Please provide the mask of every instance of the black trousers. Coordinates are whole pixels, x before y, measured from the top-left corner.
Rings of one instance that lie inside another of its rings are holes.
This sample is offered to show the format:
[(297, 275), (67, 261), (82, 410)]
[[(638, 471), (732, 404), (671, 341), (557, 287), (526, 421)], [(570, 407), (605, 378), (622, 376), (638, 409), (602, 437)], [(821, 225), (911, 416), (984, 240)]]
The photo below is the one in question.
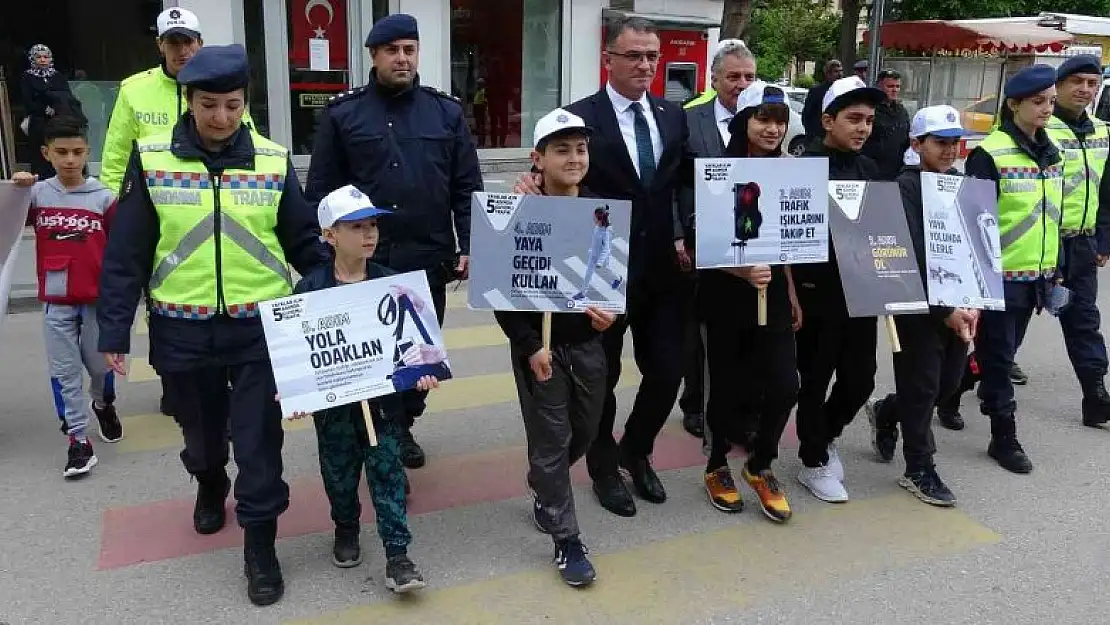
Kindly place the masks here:
[(555, 541), (579, 535), (570, 470), (586, 453), (596, 434), (606, 394), (607, 363), (601, 336), (582, 344), (554, 347), (552, 357), (552, 377), (543, 383), (537, 381), (528, 363), (529, 355), (512, 350), (512, 363), (527, 439), (529, 466), (527, 480), (549, 522), (548, 526)]
[(683, 414), (702, 414), (705, 410), (704, 396), (706, 352), (702, 337), (702, 330), (696, 314), (696, 278), (690, 278), (686, 303), (684, 330), (684, 372), (682, 390), (678, 403)]
[[(800, 443), (799, 455), (806, 467), (822, 466), (828, 462), (827, 447), (839, 436), (867, 401), (874, 388), (876, 370), (877, 326), (875, 317), (848, 318), (844, 317), (824, 318), (816, 316), (806, 316), (802, 327), (796, 334), (798, 367), (800, 376), (800, 386), (796, 420), (797, 431)], [(829, 386), (834, 374), (836, 378), (830, 393)]]
[(1006, 310), (1002, 311), (982, 311), (975, 341), (975, 354), (980, 370), (980, 383), (978, 391), (981, 413), (991, 418), (991, 432), (993, 437), (1000, 438), (1016, 436), (1015, 410), (1017, 405), (1013, 385), (1009, 373), (1038, 301), (1038, 282), (1004, 282)]
[(896, 392), (888, 395), (881, 405), (878, 420), (884, 423), (899, 423), (902, 429), (903, 449), (907, 472), (932, 468), (936, 447), (931, 425), (934, 405), (939, 398), (947, 398), (957, 391), (963, 376), (966, 362), (967, 344), (948, 328), (938, 326), (937, 321), (925, 315), (902, 315), (895, 318), (902, 351), (893, 354), (893, 360)]
[[(608, 372), (606, 383), (606, 395), (597, 436), (587, 454), (587, 466), (592, 479), (617, 474), (621, 452), (633, 458), (650, 456), (655, 438), (663, 427), (676, 401), (684, 370), (682, 357), (686, 305), (678, 286), (672, 290), (662, 290), (630, 299), (627, 306), (628, 314), (620, 317), (603, 336)], [(619, 447), (613, 435), (616, 411), (615, 389), (621, 375), (621, 360), (625, 332), (629, 327), (632, 331), (635, 361), (642, 377)]]
[(1100, 314), (1097, 306), (1098, 272), (1096, 245), (1094, 236), (1077, 236), (1063, 240), (1063, 247), (1067, 260), (1064, 285), (1072, 290), (1072, 301), (1059, 317), (1067, 352), (1077, 377), (1086, 391), (1095, 383), (1107, 375), (1107, 351), (1100, 329)]
[[(426, 399), (429, 391), (420, 391), (413, 389), (402, 393), (402, 402), (404, 406), (404, 419), (400, 424), (403, 430), (409, 430), (414, 423), (416, 418), (421, 417), (426, 409)], [(430, 289), (439, 325), (443, 325), (445, 316), (446, 298), (446, 284), (439, 280), (433, 278), (432, 274), (435, 270), (428, 270), (428, 276)]]
[(797, 402), (799, 389), (794, 334), (790, 329), (771, 329), (764, 327), (743, 327), (726, 319), (712, 319), (702, 324), (704, 342), (707, 347), (707, 407), (705, 415), (705, 438), (711, 457), (722, 458), (733, 444), (746, 444), (747, 432), (752, 428), (742, 408), (746, 405), (756, 408), (755, 435), (748, 460), (748, 469), (754, 473), (769, 468), (778, 455), (779, 444), (791, 411)]
[(276, 386), (269, 361), (261, 361), (223, 367), (209, 367), (182, 372), (163, 372), (162, 377), (174, 400), (177, 421), (183, 431), (185, 448), (180, 455), (186, 471), (200, 479), (220, 474), (229, 460), (228, 432), (235, 450), (235, 460), (239, 470), (234, 486), (237, 519), (240, 525), (274, 520), (287, 509), (289, 502), (289, 487), (283, 479), (282, 449), (284, 436), (280, 406), (275, 400)]

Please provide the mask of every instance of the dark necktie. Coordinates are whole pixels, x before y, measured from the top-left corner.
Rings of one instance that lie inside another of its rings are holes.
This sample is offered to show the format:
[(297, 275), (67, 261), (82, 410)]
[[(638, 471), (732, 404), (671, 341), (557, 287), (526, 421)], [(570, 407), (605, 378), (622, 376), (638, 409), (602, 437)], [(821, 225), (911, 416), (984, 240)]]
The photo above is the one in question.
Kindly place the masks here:
[(650, 186), (656, 167), (653, 144), (649, 127), (640, 102), (632, 102), (631, 107), (634, 114), (634, 129), (640, 177), (644, 186)]

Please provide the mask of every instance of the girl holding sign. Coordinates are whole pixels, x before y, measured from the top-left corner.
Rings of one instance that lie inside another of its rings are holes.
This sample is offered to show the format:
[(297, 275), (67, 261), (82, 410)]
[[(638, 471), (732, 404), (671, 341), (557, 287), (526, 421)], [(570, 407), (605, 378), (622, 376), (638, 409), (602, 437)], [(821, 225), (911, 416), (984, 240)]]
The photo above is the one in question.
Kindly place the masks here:
[[(798, 385), (793, 331), (800, 327), (801, 319), (789, 266), (760, 266), (701, 270), (697, 301), (706, 352), (709, 387), (704, 432), (709, 454), (704, 480), (711, 505), (725, 512), (740, 512), (744, 503), (735, 485), (726, 457), (732, 443), (743, 445), (749, 454), (741, 475), (758, 496), (763, 513), (773, 521), (784, 522), (792, 515), (784, 490), (771, 468), (791, 410), (797, 401)], [(782, 90), (757, 80), (739, 95), (736, 114), (729, 126), (732, 137), (725, 154), (730, 157), (783, 157), (781, 146), (790, 114)], [(754, 436), (746, 432), (741, 417), (743, 404), (754, 406), (758, 419)], [(759, 314), (761, 300), (765, 302), (764, 314)]]

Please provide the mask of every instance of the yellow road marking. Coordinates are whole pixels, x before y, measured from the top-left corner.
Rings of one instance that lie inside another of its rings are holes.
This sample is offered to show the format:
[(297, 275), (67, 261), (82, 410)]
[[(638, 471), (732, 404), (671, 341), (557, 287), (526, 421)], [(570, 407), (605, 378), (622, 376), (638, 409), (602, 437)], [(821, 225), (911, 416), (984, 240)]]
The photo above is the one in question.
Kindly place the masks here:
[[(292, 623), (302, 625), (384, 623), (394, 625), (436, 623), (483, 625), (535, 623), (675, 624), (736, 611), (756, 600), (793, 596), (838, 580), (872, 571), (908, 565), (920, 559), (962, 552), (999, 541), (1002, 537), (958, 510), (942, 510), (921, 504), (905, 493), (837, 505), (820, 504), (781, 527), (755, 518), (715, 531), (686, 535), (592, 557), (599, 576), (593, 588), (578, 591), (564, 586), (546, 559), (538, 568), (480, 581), (425, 591), (407, 600), (387, 599)], [(434, 585), (435, 571), (424, 570)]]
[[(511, 372), (462, 377), (446, 381), (439, 388), (428, 394), (428, 417), (443, 412), (488, 406), (517, 400), (515, 383)], [(159, 414), (143, 414), (122, 418), (125, 437), (114, 446), (119, 453), (131, 453), (179, 447), (182, 443), (180, 430), (172, 418)], [(622, 375), (618, 388), (633, 386), (639, 382), (640, 376), (633, 360), (627, 357), (623, 362)], [(302, 419), (294, 421), (282, 421), (285, 431), (295, 431), (312, 427), (311, 419)], [(133, 364), (132, 375), (136, 372)]]

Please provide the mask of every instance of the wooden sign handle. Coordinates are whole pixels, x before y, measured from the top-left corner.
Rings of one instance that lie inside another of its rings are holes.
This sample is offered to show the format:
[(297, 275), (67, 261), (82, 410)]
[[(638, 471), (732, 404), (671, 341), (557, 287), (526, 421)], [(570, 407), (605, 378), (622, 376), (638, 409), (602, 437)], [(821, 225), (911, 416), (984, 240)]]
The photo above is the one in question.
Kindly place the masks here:
[(767, 287), (761, 287), (758, 289), (757, 310), (757, 321), (759, 326), (767, 326)]
[(542, 343), (545, 350), (550, 351), (551, 347), (551, 336), (552, 314), (551, 312), (544, 312), (542, 319)]
[(901, 348), (896, 326), (894, 316), (885, 316), (885, 321), (889, 340), (892, 347), (892, 351), (896, 353), (900, 352)]
[(363, 399), (360, 403), (366, 427), (370, 445), (375, 448), (378, 444), (375, 430), (372, 419), (372, 413), (367, 401)]

